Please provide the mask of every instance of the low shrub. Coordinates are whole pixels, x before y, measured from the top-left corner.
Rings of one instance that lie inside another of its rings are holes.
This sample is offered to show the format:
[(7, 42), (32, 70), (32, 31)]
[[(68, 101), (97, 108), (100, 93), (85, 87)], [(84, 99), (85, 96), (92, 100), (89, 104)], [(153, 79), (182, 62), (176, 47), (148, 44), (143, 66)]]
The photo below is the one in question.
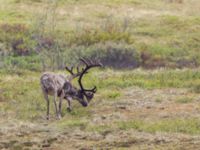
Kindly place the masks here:
[(134, 49), (132, 45), (130, 45), (123, 43), (119, 43), (108, 42), (104, 43), (101, 43), (95, 44), (91, 46), (87, 47), (83, 46), (78, 46), (72, 47), (68, 49), (65, 51), (63, 57), (64, 55), (66, 59), (66, 63), (70, 63), (72, 64), (77, 62), (80, 57), (84, 57), (93, 59), (97, 58), (98, 59), (102, 62), (104, 66), (114, 68), (120, 69), (131, 68), (135, 68), (139, 66), (140, 64), (140, 57), (139, 52), (135, 49)]
[(4, 44), (6, 48), (2, 50), (6, 51), (10, 51), (9, 53), (13, 54), (17, 56), (20, 56), (29, 55), (34, 52), (34, 49), (36, 44), (34, 40), (31, 36), (31, 34), (28, 28), (23, 24), (1, 24), (0, 27), (0, 42)]
[(139, 66), (140, 64), (140, 59), (138, 51), (136, 49), (135, 50), (133, 46), (122, 43), (118, 44), (110, 42), (107, 43), (103, 45), (101, 44), (97, 44), (91, 47), (87, 52), (88, 57), (95, 58), (99, 58), (104, 65), (109, 67), (121, 69), (126, 68), (135, 68)]

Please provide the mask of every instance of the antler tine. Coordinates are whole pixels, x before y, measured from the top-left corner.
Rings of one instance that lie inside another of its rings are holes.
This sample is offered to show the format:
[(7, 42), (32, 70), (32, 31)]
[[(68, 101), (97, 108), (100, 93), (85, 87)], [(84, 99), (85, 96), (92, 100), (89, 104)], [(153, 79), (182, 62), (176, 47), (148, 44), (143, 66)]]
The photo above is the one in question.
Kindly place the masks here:
[[(83, 74), (84, 69), (83, 67), (80, 71), (79, 65), (76, 67), (77, 71), (75, 74), (74, 70), (74, 66), (68, 67), (67, 65), (65, 68), (71, 75), (70, 80), (71, 80), (79, 76), (81, 76), (82, 72)], [(87, 72), (86, 71), (86, 73), (87, 73)]]
[(88, 67), (97, 66), (101, 66), (102, 67), (103, 66), (101, 62), (99, 61), (101, 60), (95, 59), (94, 61), (89, 59), (81, 58), (80, 57), (81, 62), (82, 62)]
[(84, 89), (84, 91), (93, 92), (94, 94), (97, 90), (96, 85), (95, 87), (89, 90), (90, 89)]
[(77, 66), (77, 72), (81, 72), (79, 70), (79, 66)]
[(97, 89), (96, 86), (92, 89), (93, 93), (96, 93)]
[(82, 61), (86, 66), (90, 66), (89, 65), (86, 59), (82, 58), (80, 58), (81, 63)]
[(102, 66), (99, 60), (97, 58), (95, 61), (95, 64)]
[(97, 89), (95, 86), (94, 93), (96, 93)]
[(94, 63), (91, 59), (87, 59), (87, 60), (89, 64), (90, 65), (94, 65)]
[[(85, 69), (83, 67), (80, 72), (79, 64), (77, 67), (77, 72), (76, 76), (80, 76), (83, 72)], [(87, 71), (84, 73), (89, 73)]]
[(99, 59), (98, 63), (102, 68), (103, 66), (103, 65), (100, 61)]
[(93, 62), (93, 65), (102, 67), (103, 65), (100, 61), (99, 59), (95, 59)]
[(73, 70), (73, 66), (70, 67), (70, 69), (67, 65), (65, 68), (71, 75), (74, 75)]

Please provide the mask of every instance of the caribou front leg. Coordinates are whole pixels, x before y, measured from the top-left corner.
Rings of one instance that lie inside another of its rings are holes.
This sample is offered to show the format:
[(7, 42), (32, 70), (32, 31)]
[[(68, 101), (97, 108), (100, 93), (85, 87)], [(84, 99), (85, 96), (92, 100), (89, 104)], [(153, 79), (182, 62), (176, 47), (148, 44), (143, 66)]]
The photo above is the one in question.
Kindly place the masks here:
[(67, 109), (70, 113), (72, 110), (71, 104), (72, 98), (71, 97), (67, 97), (68, 106)]
[(57, 96), (57, 92), (55, 90), (54, 95), (54, 103), (56, 116), (59, 120), (59, 118), (57, 106), (56, 100)]
[(59, 107), (58, 114), (59, 112), (58, 117), (60, 119), (61, 119), (61, 115), (62, 107), (62, 101), (64, 97), (64, 96), (65, 95), (61, 94), (59, 103)]

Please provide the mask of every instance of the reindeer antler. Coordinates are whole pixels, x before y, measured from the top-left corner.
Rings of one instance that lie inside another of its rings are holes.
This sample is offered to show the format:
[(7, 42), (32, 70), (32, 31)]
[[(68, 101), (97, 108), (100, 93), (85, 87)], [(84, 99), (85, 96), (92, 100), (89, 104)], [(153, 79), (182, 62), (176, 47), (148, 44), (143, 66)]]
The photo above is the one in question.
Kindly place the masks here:
[(69, 68), (67, 65), (65, 68), (71, 75), (70, 80), (69, 78), (70, 81), (75, 78), (79, 76), (80, 76), (82, 71), (80, 71), (79, 66), (77, 66), (76, 70), (77, 68), (77, 73), (74, 73), (74, 67), (72, 66)]
[(92, 60), (84, 58), (80, 58), (80, 62), (83, 62), (81, 63), (85, 64), (85, 67), (80, 70), (79, 66), (80, 66), (80, 63), (79, 64), (76, 68), (77, 69), (77, 73), (74, 73), (74, 68), (72, 65), (70, 68), (66, 66), (65, 68), (71, 75), (70, 79), (69, 79), (70, 81), (75, 78), (78, 77), (79, 77), (78, 82), (82, 91), (86, 96), (87, 94), (85, 93), (86, 91), (94, 93), (97, 91), (96, 85), (94, 88), (90, 89), (84, 89), (82, 82), (81, 83), (84, 74), (88, 73), (88, 70), (94, 67), (101, 67), (103, 66), (100, 61), (96, 60)]
[(97, 91), (96, 86), (94, 88), (90, 89), (84, 89), (84, 88), (81, 81), (82, 81), (82, 79), (83, 75), (87, 73), (88, 70), (94, 67), (101, 67), (103, 66), (100, 61), (96, 60), (92, 61), (93, 60), (82, 58), (80, 58), (80, 61), (86, 65), (86, 66), (82, 71), (79, 77), (78, 81), (82, 91), (83, 91), (85, 95), (88, 95), (84, 92), (88, 91), (94, 93)]

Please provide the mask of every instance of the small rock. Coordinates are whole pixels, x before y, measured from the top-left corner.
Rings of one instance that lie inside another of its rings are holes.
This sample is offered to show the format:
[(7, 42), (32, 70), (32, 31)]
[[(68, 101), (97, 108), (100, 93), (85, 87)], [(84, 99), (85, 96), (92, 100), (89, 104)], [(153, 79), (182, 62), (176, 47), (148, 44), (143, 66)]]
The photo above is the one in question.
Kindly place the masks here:
[(19, 137), (24, 137), (24, 134), (20, 132), (15, 135)]
[(125, 106), (118, 106), (119, 109), (127, 109), (127, 107)]
[(59, 140), (55, 137), (53, 138), (51, 138), (47, 139), (47, 142), (51, 144), (55, 141)]
[(161, 143), (165, 143), (165, 140), (163, 139), (155, 139), (155, 143), (157, 144)]
[(42, 145), (43, 149), (45, 147), (50, 147), (50, 144), (48, 143)]
[(168, 114), (164, 113), (165, 114), (160, 114), (158, 115), (160, 119), (161, 118), (169, 118), (170, 116)]
[(151, 106), (147, 106), (146, 109), (151, 109), (152, 107)]
[(104, 121), (106, 118), (106, 116), (101, 116), (101, 117)]
[(24, 142), (23, 145), (30, 147), (34, 145), (34, 142), (28, 141), (29, 142)]

